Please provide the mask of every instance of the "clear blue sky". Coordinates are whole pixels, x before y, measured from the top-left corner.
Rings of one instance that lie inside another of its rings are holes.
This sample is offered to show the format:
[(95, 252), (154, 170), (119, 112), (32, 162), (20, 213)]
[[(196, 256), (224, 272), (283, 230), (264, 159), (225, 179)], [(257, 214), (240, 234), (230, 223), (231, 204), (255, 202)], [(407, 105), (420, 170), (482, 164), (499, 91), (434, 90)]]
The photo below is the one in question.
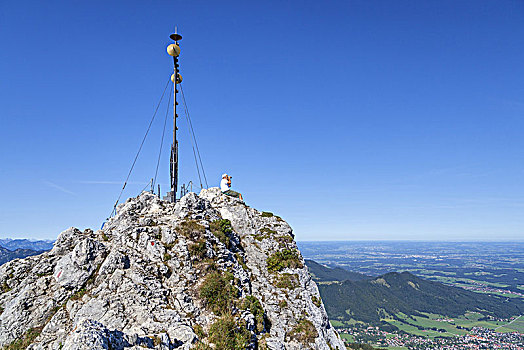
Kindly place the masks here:
[[(0, 6), (0, 156), (1, 166), (0, 237), (54, 238), (69, 226), (98, 228), (110, 212), (173, 64), (164, 49), (176, 24), (183, 36), (181, 62), (184, 87), (208, 178), (216, 186), (223, 171), (233, 174), (234, 188), (244, 193), (247, 203), (259, 209), (273, 211), (290, 222), (299, 240), (387, 239), (456, 240), (512, 240), (524, 238), (524, 1), (151, 1), (28, 1), (1, 1)], [(165, 111), (162, 107), (123, 198), (135, 195), (153, 175)], [(181, 122), (181, 182), (197, 181), (185, 123)], [(164, 152), (160, 178), (164, 193), (168, 186), (168, 151)]]

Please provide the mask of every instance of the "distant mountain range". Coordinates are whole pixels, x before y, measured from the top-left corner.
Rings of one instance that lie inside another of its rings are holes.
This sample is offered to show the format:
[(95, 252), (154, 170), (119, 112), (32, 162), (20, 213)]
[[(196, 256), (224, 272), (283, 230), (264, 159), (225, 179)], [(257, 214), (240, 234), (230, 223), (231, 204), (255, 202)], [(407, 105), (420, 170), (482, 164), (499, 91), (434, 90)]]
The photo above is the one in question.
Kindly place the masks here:
[(0, 247), (0, 265), (1, 265), (11, 260), (13, 260), (19, 258), (24, 258), (28, 256), (35, 255), (42, 253), (42, 251), (36, 251), (29, 249), (17, 249), (13, 251), (7, 249), (2, 247)]
[(476, 311), (499, 318), (507, 318), (524, 313), (524, 302), (520, 299), (515, 299), (477, 293), (420, 278), (408, 272), (396, 273), (389, 273), (376, 277), (366, 277), (362, 274), (325, 267), (311, 260), (305, 261), (318, 285), (325, 306), (330, 319), (348, 321), (352, 319), (376, 325), (392, 326), (382, 321), (386, 316), (395, 318), (395, 314), (402, 313), (413, 316), (421, 315), (421, 312), (431, 313), (454, 317), (464, 314), (469, 311)]
[(52, 240), (40, 240), (18, 239), (12, 239), (8, 238), (6, 239), (0, 239), (0, 246), (8, 249), (12, 251), (18, 249), (30, 249), (36, 251), (43, 251), (52, 249), (54, 241)]
[(53, 241), (36, 240), (20, 239), (0, 239), (0, 265), (17, 258), (24, 258), (28, 256), (40, 254), (44, 251), (50, 250), (53, 246)]

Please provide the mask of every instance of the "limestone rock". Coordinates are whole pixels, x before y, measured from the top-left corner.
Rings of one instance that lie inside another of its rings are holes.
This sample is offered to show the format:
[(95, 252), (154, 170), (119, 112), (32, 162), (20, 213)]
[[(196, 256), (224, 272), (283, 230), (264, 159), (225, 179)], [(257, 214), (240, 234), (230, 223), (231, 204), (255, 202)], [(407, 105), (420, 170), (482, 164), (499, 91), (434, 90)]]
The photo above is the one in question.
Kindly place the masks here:
[(342, 340), (330, 325), (316, 285), (312, 280), (294, 241), (291, 227), (278, 216), (251, 208), (239, 200), (223, 195), (218, 188), (210, 188), (198, 194), (189, 193), (176, 204), (166, 202), (147, 192), (120, 205), (115, 216), (100, 231), (69, 229), (60, 234), (52, 250), (37, 256), (14, 260), (0, 266), (0, 346), (5, 346), (20, 338), (30, 342), (28, 349), (216, 349), (229, 346), (219, 342), (235, 341), (246, 349), (345, 349)]

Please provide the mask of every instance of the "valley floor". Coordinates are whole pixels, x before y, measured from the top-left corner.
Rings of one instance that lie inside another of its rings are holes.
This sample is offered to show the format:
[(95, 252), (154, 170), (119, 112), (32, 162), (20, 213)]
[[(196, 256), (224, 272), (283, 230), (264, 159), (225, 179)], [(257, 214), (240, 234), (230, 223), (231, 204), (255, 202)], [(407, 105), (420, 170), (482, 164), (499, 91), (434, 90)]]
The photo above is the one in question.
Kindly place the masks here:
[(524, 317), (519, 317), (508, 320), (481, 320), (481, 315), (477, 313), (469, 313), (459, 318), (451, 319), (428, 313), (425, 317), (415, 317), (409, 318), (404, 315), (398, 315), (396, 320), (386, 320), (399, 328), (401, 332), (389, 332), (381, 330), (377, 327), (366, 326), (360, 323), (332, 321), (333, 326), (337, 329), (346, 343), (361, 343), (370, 344), (377, 348), (390, 350), (399, 349), (446, 349), (450, 350), (481, 349), (506, 349), (519, 350), (524, 349)]

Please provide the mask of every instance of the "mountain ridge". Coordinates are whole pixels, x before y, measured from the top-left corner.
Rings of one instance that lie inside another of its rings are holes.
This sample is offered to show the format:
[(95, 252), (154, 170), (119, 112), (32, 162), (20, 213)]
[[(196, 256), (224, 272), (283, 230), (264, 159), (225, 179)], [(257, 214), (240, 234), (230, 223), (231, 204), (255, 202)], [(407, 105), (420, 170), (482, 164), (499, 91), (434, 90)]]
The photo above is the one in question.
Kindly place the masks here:
[(44, 251), (37, 251), (30, 249), (24, 249), (18, 248), (14, 250), (11, 250), (0, 246), (0, 265), (17, 258), (25, 258), (29, 256), (41, 254)]
[(52, 249), (54, 242), (53, 240), (44, 240), (22, 239), (16, 239), (6, 238), (4, 239), (0, 239), (0, 246), (8, 249), (12, 251), (18, 249), (30, 249), (36, 251), (44, 251)]
[(174, 205), (146, 192), (118, 206), (117, 215), (108, 221), (102, 230), (95, 231), (71, 228), (60, 234), (52, 250), (37, 256), (14, 260), (0, 267), (0, 345), (6, 346), (22, 339), (29, 349), (144, 349), (210, 349), (214, 348), (255, 349), (344, 349), (344, 344), (329, 322), (317, 288), (296, 246), (291, 227), (280, 217), (248, 207), (239, 200), (223, 195), (218, 188), (204, 189), (200, 194), (190, 193)]
[(349, 271), (344, 269), (340, 267), (334, 267), (332, 268), (318, 263), (313, 260), (309, 259), (305, 259), (305, 262), (308, 267), (310, 272), (315, 280), (319, 282), (334, 281), (342, 281), (347, 280), (356, 281), (368, 279), (373, 277), (356, 272)]
[(382, 321), (386, 316), (394, 318), (398, 312), (408, 315), (420, 315), (424, 312), (456, 317), (470, 311), (480, 311), (493, 317), (506, 318), (524, 313), (524, 302), (520, 300), (509, 299), (497, 296), (486, 295), (443, 284), (438, 282), (430, 281), (420, 278), (408, 272), (390, 272), (383, 275), (359, 281), (345, 280), (319, 284), (319, 289), (329, 316), (332, 319), (349, 321), (350, 318), (375, 325), (394, 327)]

